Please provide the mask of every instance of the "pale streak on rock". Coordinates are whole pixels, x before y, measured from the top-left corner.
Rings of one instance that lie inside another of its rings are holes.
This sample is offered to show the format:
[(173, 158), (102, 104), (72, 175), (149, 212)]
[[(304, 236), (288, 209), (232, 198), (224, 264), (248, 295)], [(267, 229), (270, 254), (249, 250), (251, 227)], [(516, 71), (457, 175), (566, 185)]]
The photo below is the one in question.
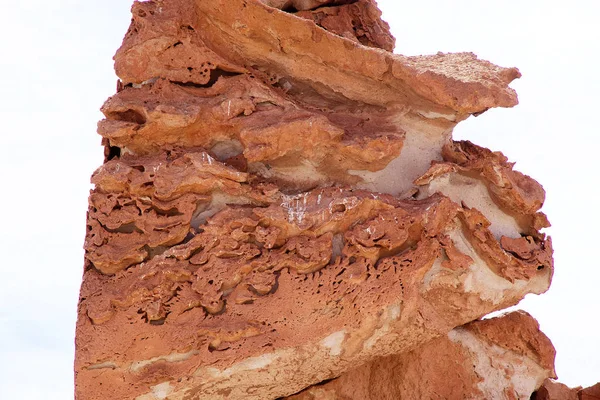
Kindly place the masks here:
[(184, 361), (188, 359), (193, 356), (198, 354), (198, 351), (194, 350), (185, 353), (174, 353), (164, 356), (155, 357), (151, 359), (147, 360), (135, 361), (131, 363), (130, 370), (132, 372), (137, 372), (143, 368), (148, 366), (154, 363), (159, 361), (174, 362), (179, 362)]
[(452, 142), (452, 128), (471, 114), (517, 104), (516, 93), (507, 85), (520, 75), (515, 68), (500, 68), (469, 53), (408, 57), (389, 53), (394, 41), (371, 0), (345, 1), (159, 0), (134, 3), (132, 24), (115, 58), (119, 91), (105, 103), (98, 129), (105, 147), (105, 163), (93, 174), (85, 248), (86, 261), (78, 314), (75, 367), (77, 400), (116, 399), (266, 399), (286, 396), (381, 357), (408, 351), (490, 312), (515, 304), (528, 293), (542, 293), (549, 287), (553, 269), (551, 242), (540, 230), (549, 224), (541, 211), (544, 189), (529, 177), (514, 171), (504, 156), (465, 142)]
[[(454, 329), (444, 336), (426, 343), (411, 351), (379, 359), (358, 367), (331, 381), (307, 389), (285, 399), (292, 400), (375, 400), (384, 398), (395, 399), (426, 399), (435, 398), (453, 400), (497, 399), (502, 400), (528, 400), (534, 391), (539, 388), (544, 380), (555, 376), (553, 368), (555, 352), (549, 339), (540, 331), (537, 322), (525, 312), (515, 312), (489, 320), (477, 321)], [(555, 397), (541, 400), (559, 399)]]

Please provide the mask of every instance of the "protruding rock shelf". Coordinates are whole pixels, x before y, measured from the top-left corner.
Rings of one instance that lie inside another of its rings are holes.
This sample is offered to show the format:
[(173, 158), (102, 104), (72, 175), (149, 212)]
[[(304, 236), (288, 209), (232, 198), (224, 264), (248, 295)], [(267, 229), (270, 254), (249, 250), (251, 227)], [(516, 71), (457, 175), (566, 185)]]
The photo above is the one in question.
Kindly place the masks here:
[[(518, 303), (526, 294), (546, 292), (553, 274), (552, 243), (541, 230), (550, 225), (541, 210), (546, 193), (536, 181), (520, 172), (500, 153), (452, 139), (452, 130), (460, 121), (494, 107), (516, 106), (517, 94), (507, 85), (520, 75), (517, 69), (498, 67), (469, 53), (409, 57), (393, 54), (394, 39), (373, 0), (160, 0), (133, 3), (131, 25), (115, 58), (118, 92), (104, 103), (98, 128), (105, 150), (105, 162), (92, 176), (76, 345), (76, 396), (77, 400), (132, 399), (274, 399), (295, 394), (301, 398), (374, 399), (393, 394), (405, 399), (433, 398), (448, 389), (425, 383), (447, 376), (463, 398), (485, 398), (501, 388), (508, 398), (529, 398), (553, 373), (553, 348), (531, 317), (522, 313), (471, 323), (487, 314)], [(446, 354), (443, 360), (429, 361), (432, 353)], [(401, 366), (399, 375), (392, 374), (388, 365)], [(318, 397), (325, 390), (334, 397)]]

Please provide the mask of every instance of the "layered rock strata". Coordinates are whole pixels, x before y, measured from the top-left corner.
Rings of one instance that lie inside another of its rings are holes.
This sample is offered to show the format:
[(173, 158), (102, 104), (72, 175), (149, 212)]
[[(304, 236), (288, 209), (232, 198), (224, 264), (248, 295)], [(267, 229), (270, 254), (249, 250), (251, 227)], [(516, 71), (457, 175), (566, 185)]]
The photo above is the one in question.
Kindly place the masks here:
[(535, 319), (523, 312), (514, 312), (498, 318), (476, 321), (454, 329), (447, 334), (406, 353), (381, 358), (354, 369), (333, 380), (314, 386), (287, 399), (294, 400), (445, 399), (449, 400), (482, 399), (518, 399), (529, 400), (534, 391), (541, 386), (545, 379), (555, 377), (554, 370), (555, 351), (549, 339), (541, 332)]
[(492, 108), (516, 105), (516, 93), (507, 85), (520, 74), (516, 69), (499, 68), (468, 53), (407, 57), (390, 53), (394, 42), (373, 1), (164, 0), (133, 3), (133, 20), (114, 61), (119, 80), (116, 94), (105, 103), (98, 129), (105, 147), (105, 162), (92, 176), (85, 248), (86, 262), (80, 298), (75, 362), (77, 399), (267, 399), (290, 395), (378, 358), (406, 352), (490, 312), (515, 304), (528, 293), (541, 293), (548, 289), (553, 271), (551, 242), (540, 230), (549, 224), (540, 209), (545, 197), (541, 185), (515, 170), (503, 155), (450, 137), (456, 123)]

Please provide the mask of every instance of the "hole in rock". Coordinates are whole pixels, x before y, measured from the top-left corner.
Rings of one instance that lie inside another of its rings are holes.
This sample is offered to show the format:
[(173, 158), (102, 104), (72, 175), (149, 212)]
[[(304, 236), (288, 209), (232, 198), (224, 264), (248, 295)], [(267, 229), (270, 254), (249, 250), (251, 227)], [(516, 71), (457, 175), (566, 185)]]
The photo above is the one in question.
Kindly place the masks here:
[(330, 260), (330, 264), (336, 263), (335, 262), (337, 258), (342, 256), (342, 252), (344, 247), (344, 242), (343, 235), (338, 233), (338, 234), (334, 235), (332, 241), (332, 254)]
[[(300, 4), (301, 9), (297, 9), (292, 3), (286, 7), (282, 8), (282, 11), (290, 13), (295, 13), (301, 11), (314, 11), (323, 8), (333, 7), (345, 5), (354, 3), (359, 0), (333, 0), (335, 1), (319, 2), (315, 5), (307, 7), (304, 5)], [(291, 3), (293, 2), (288, 2)]]
[(150, 325), (158, 325), (156, 326), (163, 325), (165, 323), (166, 319), (166, 317), (158, 320), (151, 320), (149, 321)]
[(147, 314), (144, 310), (140, 309), (138, 309), (137, 313), (141, 315), (141, 319), (146, 323), (148, 323), (148, 319)]
[[(220, 77), (230, 77), (234, 76), (241, 75), (240, 73), (227, 71), (218, 68), (212, 69), (210, 67), (203, 64), (199, 68), (201, 75), (210, 74), (210, 77), (207, 83), (203, 84), (196, 83), (192, 82), (183, 82), (173, 81), (172, 83), (176, 84), (180, 86), (188, 87), (203, 88), (208, 88), (213, 86), (217, 82)], [(191, 74), (196, 68), (192, 67), (187, 67), (188, 70)]]
[(236, 140), (219, 141), (210, 149), (212, 154), (214, 154), (215, 158), (220, 161), (223, 162), (230, 158), (235, 157), (239, 155), (243, 152), (244, 148), (240, 141)]
[(345, 212), (346, 210), (346, 206), (343, 204), (336, 204), (332, 206), (332, 212)]
[(143, 231), (138, 228), (135, 224), (136, 223), (127, 223), (129, 224), (124, 224), (115, 229), (110, 229), (106, 228), (108, 232), (117, 233), (124, 233), (128, 234), (135, 233), (143, 233)]
[(120, 121), (136, 123), (141, 125), (146, 122), (146, 117), (139, 112), (132, 109), (129, 109), (125, 111), (114, 111), (107, 114), (107, 118)]
[(105, 148), (105, 155), (106, 161), (109, 161), (115, 158), (119, 158), (121, 155), (121, 150), (119, 147), (113, 146), (108, 146), (106, 147)]

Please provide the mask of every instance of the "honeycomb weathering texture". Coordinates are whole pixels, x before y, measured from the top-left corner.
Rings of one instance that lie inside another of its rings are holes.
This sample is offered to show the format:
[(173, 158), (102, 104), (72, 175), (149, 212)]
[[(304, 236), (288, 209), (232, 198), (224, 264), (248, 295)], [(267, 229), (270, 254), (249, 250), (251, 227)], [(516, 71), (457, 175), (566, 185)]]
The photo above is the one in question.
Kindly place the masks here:
[[(493, 322), (478, 322), (458, 328), (489, 313), (516, 304), (527, 294), (547, 291), (553, 272), (551, 241), (540, 230), (550, 225), (541, 210), (546, 193), (535, 180), (514, 170), (507, 158), (469, 142), (452, 141), (452, 131), (458, 122), (492, 108), (516, 105), (516, 93), (507, 85), (520, 74), (516, 68), (500, 68), (469, 53), (408, 57), (390, 53), (395, 42), (374, 1), (166, 0), (133, 3), (131, 25), (114, 59), (119, 80), (117, 91), (102, 107), (105, 118), (97, 125), (105, 148), (105, 163), (93, 174), (87, 225), (85, 267), (80, 296), (75, 365), (76, 399), (273, 399), (292, 395), (322, 381), (341, 382), (362, 364), (367, 368), (376, 358), (430, 351), (441, 342), (505, 351), (510, 353), (506, 366), (527, 365), (536, 377), (516, 389), (520, 396), (538, 389), (544, 378), (553, 376), (547, 341), (529, 316), (503, 318), (540, 342), (523, 350), (521, 341), (506, 345), (506, 333)], [(462, 336), (477, 335), (477, 345)]]

